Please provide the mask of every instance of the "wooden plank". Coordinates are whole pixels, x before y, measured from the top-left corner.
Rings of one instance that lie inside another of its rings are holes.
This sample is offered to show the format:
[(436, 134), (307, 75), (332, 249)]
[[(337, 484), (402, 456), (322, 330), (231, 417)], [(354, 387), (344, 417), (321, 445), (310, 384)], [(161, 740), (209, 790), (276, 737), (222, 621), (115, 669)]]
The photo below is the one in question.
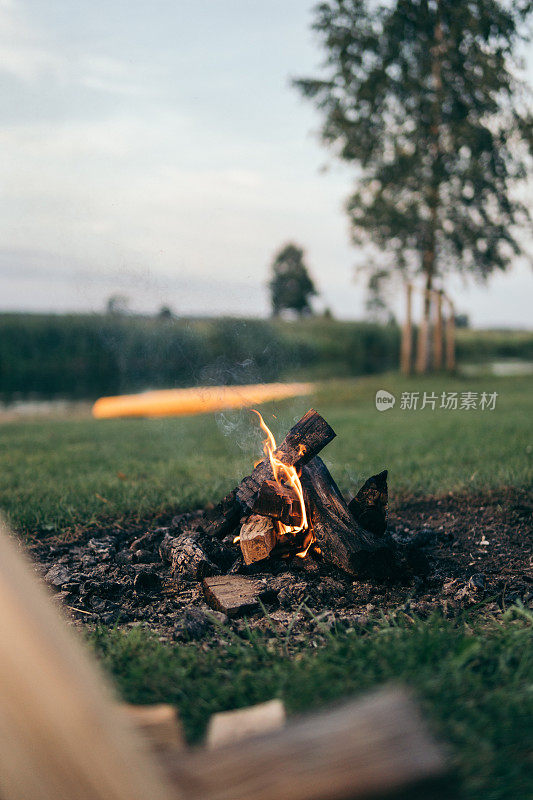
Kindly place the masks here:
[(267, 590), (265, 583), (259, 580), (237, 575), (228, 575), (208, 577), (203, 579), (202, 584), (205, 598), (211, 607), (226, 614), (230, 617), (236, 617), (259, 610), (259, 601)]
[(434, 345), (433, 349), (434, 361), (434, 370), (441, 370), (443, 365), (443, 291), (434, 291), (436, 316), (434, 330)]
[(43, 586), (38, 584), (34, 572), (11, 541), (5, 525), (0, 521), (0, 767), (2, 800), (55, 800), (71, 798), (79, 800), (168, 800), (183, 797), (176, 786), (171, 790), (143, 740), (124, 716), (116, 713), (116, 704), (105, 682), (76, 637), (59, 615)]
[(415, 368), (417, 374), (425, 374), (428, 368), (429, 342), (429, 330), (431, 315), (432, 295), (428, 289), (424, 289), (423, 294), (423, 315), (418, 328), (417, 349), (417, 354)]
[(455, 342), (455, 308), (453, 302), (447, 297), (446, 297), (448, 309), (446, 324), (446, 369), (451, 372), (454, 372), (456, 367)]
[(333, 800), (364, 800), (401, 797), (411, 800), (431, 800), (444, 795), (448, 788), (443, 779), (446, 773), (446, 762), (442, 751), (432, 738), (416, 705), (409, 695), (398, 689), (386, 689), (327, 711), (302, 718), (271, 734), (254, 738), (215, 750), (199, 751), (164, 759), (169, 775), (183, 790), (188, 800)]
[(247, 741), (250, 737), (264, 734), (280, 729), (285, 725), (286, 719), (285, 707), (281, 700), (274, 699), (267, 702), (240, 709), (216, 713), (210, 718), (206, 738), (206, 745), (207, 749), (213, 749), (240, 741)]

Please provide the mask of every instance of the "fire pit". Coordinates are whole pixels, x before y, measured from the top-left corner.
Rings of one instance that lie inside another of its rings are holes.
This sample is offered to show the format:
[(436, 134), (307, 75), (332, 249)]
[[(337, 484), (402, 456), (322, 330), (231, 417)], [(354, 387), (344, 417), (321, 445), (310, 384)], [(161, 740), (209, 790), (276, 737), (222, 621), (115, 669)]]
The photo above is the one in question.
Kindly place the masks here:
[[(178, 535), (168, 533), (161, 542), (160, 551), (162, 558), (170, 564), (175, 578), (203, 580), (205, 595), (211, 605), (228, 613), (234, 612), (233, 601), (242, 600), (239, 607), (248, 606), (258, 595), (258, 583), (238, 576), (254, 571), (254, 566), (264, 569), (266, 560), (288, 566), (294, 558), (307, 561), (309, 571), (322, 561), (350, 576), (390, 576), (397, 567), (396, 545), (387, 532), (387, 470), (372, 476), (348, 504), (318, 453), (335, 437), (335, 432), (315, 410), (311, 409), (289, 432), (278, 448), (273, 435), (258, 412), (259, 423), (266, 436), (264, 444), (265, 458), (257, 463), (251, 473), (213, 509), (191, 515), (185, 514), (173, 519), (173, 527), (179, 529)], [(223, 580), (217, 577), (224, 573), (232, 578)]]
[(229, 495), (215, 506), (170, 517), (109, 521), (89, 527), (72, 541), (53, 534), (36, 536), (31, 549), (39, 568), (77, 624), (148, 625), (164, 637), (180, 640), (202, 639), (214, 646), (225, 635), (221, 623), (238, 635), (252, 628), (273, 634), (289, 630), (292, 636), (322, 636), (324, 627), (350, 629), (366, 625), (373, 615), (397, 611), (426, 615), (434, 610), (453, 615), (485, 598), (495, 612), (520, 598), (525, 604), (531, 600), (531, 587), (524, 577), (528, 568), (528, 498), (522, 493), (467, 498), (449, 493), (444, 497), (414, 497), (403, 499), (387, 518), (387, 471), (371, 476), (351, 500), (346, 502), (318, 453), (336, 436), (318, 412), (309, 411), (289, 432), (278, 448), (265, 429), (265, 456)]

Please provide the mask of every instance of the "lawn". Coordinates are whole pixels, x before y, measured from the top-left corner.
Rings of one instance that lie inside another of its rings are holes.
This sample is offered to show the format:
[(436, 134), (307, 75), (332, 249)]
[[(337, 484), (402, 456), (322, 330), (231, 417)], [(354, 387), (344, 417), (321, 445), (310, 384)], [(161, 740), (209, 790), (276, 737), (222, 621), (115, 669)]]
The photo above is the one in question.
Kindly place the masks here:
[[(256, 418), (248, 409), (215, 415), (173, 419), (121, 420), (40, 420), (12, 423), (0, 426), (0, 504), (16, 528), (23, 533), (71, 530), (109, 520), (149, 518), (215, 501), (240, 480), (261, 451)], [(323, 455), (342, 491), (351, 491), (365, 477), (386, 467), (390, 470), (390, 491), (394, 502), (409, 493), (426, 494), (479, 491), (506, 486), (531, 486), (532, 432), (530, 409), (533, 377), (501, 378), (492, 377), (404, 379), (390, 375), (320, 384), (317, 395), (263, 407), (263, 413), (279, 439), (312, 404), (322, 413), (338, 434)], [(400, 399), (403, 391), (434, 393), (440, 401), (441, 392), (498, 392), (495, 410), (401, 410)], [(394, 409), (378, 413), (374, 401), (375, 391), (383, 387), (398, 398)]]
[(128, 633), (100, 629), (90, 639), (106, 669), (113, 675), (123, 696), (131, 702), (170, 702), (178, 706), (189, 740), (199, 741), (210, 714), (278, 697), (283, 699), (290, 714), (324, 706), (333, 701), (390, 681), (406, 683), (415, 690), (436, 735), (451, 746), (451, 757), (459, 778), (457, 797), (470, 800), (523, 800), (532, 796), (531, 739), (533, 732), (533, 651), (531, 644), (533, 617), (529, 612), (510, 610), (498, 623), (467, 620), (453, 624), (438, 617), (422, 622), (399, 614), (397, 618), (366, 625), (352, 631), (327, 634), (323, 645), (314, 650), (307, 643), (251, 634), (249, 639), (229, 638), (226, 645), (207, 651), (195, 645), (164, 645), (141, 628)]
[[(100, 628), (90, 634), (90, 643), (126, 699), (137, 702), (169, 701), (178, 704), (190, 741), (199, 741), (210, 713), (280, 696), (293, 714), (392, 679), (414, 687), (436, 732), (449, 743), (459, 777), (459, 797), (507, 800), (531, 796), (531, 721), (533, 717), (533, 654), (531, 630), (533, 617), (520, 607), (491, 618), (480, 605), (454, 621), (435, 615), (424, 621), (401, 612), (318, 637), (316, 649), (299, 636), (262, 633), (223, 634), (219, 649), (193, 644), (164, 644), (146, 629), (121, 630)], [(261, 450), (254, 416), (246, 410), (213, 416), (158, 420), (37, 420), (1, 426), (0, 477), (1, 505), (20, 534), (66, 536), (110, 522), (153, 521), (175, 511), (195, 507), (217, 499), (238, 482)], [(313, 404), (339, 434), (323, 454), (342, 490), (350, 491), (372, 472), (389, 467), (391, 500), (398, 508), (409, 495), (479, 494), (512, 486), (526, 488), (531, 485), (532, 424), (530, 410), (533, 379), (492, 377), (403, 379), (390, 375), (322, 384), (313, 398), (302, 398), (262, 409), (278, 438)], [(419, 391), (440, 397), (442, 392), (498, 392), (495, 410), (403, 410), (400, 406), (401, 393)], [(373, 398), (379, 388), (397, 395), (394, 409), (378, 413)]]

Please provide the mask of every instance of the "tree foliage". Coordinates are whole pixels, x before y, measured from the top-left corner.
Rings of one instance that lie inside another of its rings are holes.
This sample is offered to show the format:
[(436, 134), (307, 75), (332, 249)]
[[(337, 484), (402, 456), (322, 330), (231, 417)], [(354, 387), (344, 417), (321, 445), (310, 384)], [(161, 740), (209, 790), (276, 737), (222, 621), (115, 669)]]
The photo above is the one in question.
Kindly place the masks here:
[(428, 289), (436, 278), (453, 268), (485, 278), (493, 271), (506, 269), (512, 256), (521, 252), (521, 243), (516, 237), (516, 226), (530, 223), (527, 209), (514, 195), (515, 184), (526, 176), (533, 143), (533, 120), (525, 87), (518, 79), (516, 51), (532, 3), (489, 0), (396, 0), (374, 4), (365, 0), (330, 0), (316, 6), (314, 25), (326, 56), (321, 77), (295, 80), (297, 87), (320, 109), (323, 119), (321, 137), (339, 158), (357, 166), (356, 189), (347, 202), (353, 240), (358, 246), (372, 243), (387, 254), (368, 268), (375, 285), (383, 278), (383, 269), (399, 268), (406, 274), (424, 273)]
[(317, 292), (305, 263), (303, 250), (294, 244), (289, 243), (280, 250), (275, 257), (272, 266), (272, 277), (269, 284), (273, 312), (275, 316), (285, 309), (294, 311), (301, 315), (311, 313), (311, 307), (310, 300)]

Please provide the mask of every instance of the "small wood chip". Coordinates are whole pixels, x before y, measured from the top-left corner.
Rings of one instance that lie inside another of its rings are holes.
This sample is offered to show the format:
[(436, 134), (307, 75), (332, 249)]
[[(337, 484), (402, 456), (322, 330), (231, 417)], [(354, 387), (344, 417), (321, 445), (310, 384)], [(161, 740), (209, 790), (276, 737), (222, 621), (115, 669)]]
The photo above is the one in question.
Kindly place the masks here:
[(205, 577), (202, 583), (205, 598), (209, 605), (216, 610), (221, 611), (231, 617), (236, 617), (257, 610), (259, 606), (259, 600), (266, 591), (266, 584), (259, 580), (236, 575)]
[(119, 711), (124, 714), (147, 741), (154, 750), (159, 751), (171, 749), (183, 750), (185, 746), (185, 740), (177, 711), (173, 706), (166, 704), (140, 705), (125, 704), (119, 704)]
[(285, 725), (286, 717), (284, 704), (278, 698), (267, 702), (241, 709), (217, 713), (211, 716), (208, 727), (206, 745), (207, 749), (213, 749), (255, 736), (280, 729)]

